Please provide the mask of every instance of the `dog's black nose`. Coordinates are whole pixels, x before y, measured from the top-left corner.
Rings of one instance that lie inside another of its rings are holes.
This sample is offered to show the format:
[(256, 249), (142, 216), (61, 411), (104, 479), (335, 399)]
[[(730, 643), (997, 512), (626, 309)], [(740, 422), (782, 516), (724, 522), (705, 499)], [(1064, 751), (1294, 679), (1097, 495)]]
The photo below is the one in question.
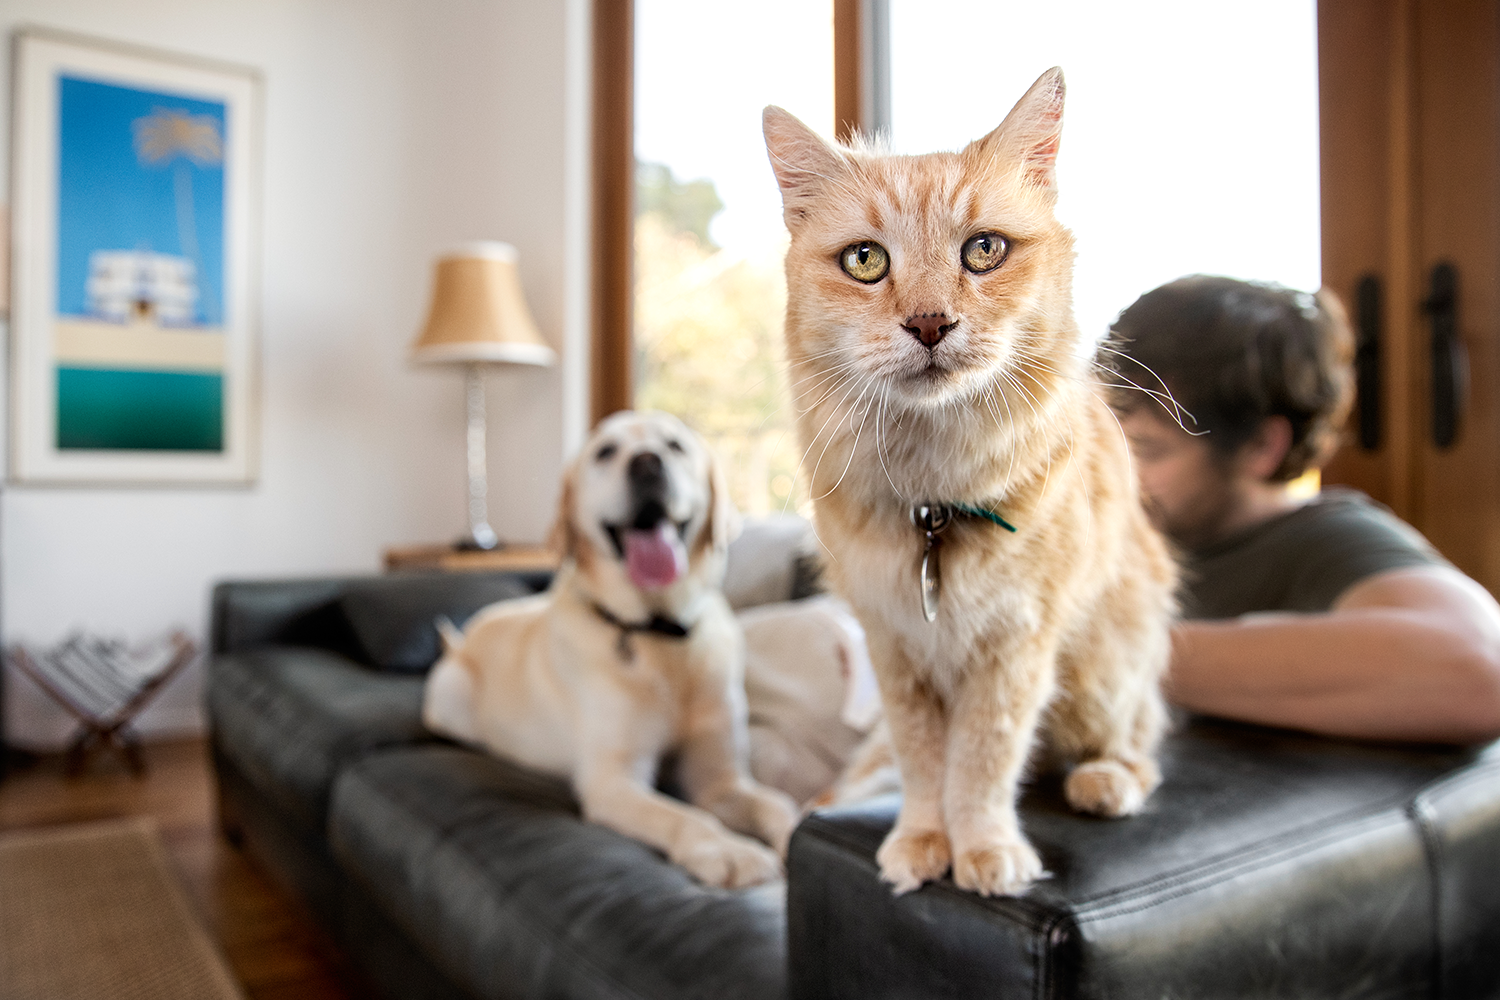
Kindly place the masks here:
[(665, 482), (665, 470), (660, 456), (652, 452), (642, 452), (632, 457), (627, 466), (627, 479), (632, 486), (645, 487)]
[(661, 457), (653, 452), (645, 451), (632, 456), (626, 466), (626, 475), (633, 508), (631, 523), (637, 530), (651, 530), (668, 516), (666, 503), (668, 491), (668, 480)]

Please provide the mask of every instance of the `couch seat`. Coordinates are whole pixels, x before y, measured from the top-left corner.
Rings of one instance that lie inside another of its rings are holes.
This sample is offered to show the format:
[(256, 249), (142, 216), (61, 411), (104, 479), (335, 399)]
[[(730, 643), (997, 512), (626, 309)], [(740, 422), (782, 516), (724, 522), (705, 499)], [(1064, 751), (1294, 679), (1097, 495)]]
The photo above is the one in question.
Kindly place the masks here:
[(735, 891), (705, 888), (644, 844), (582, 820), (567, 785), (514, 767), (490, 756), (451, 744), (436, 743), (375, 751), (346, 767), (335, 782), (329, 818), (329, 842), (341, 866), (453, 981), (480, 997), (586, 997), (667, 1000), (672, 997), (777, 998), (785, 996), (785, 889), (782, 883)]
[(362, 666), (341, 655), (314, 647), (259, 647), (217, 655), (211, 672), (207, 698), (216, 746), (259, 791), (305, 828), (303, 832), (323, 835), (333, 778), (343, 766), (374, 748), (431, 739), (420, 720), (423, 677), (379, 672)]

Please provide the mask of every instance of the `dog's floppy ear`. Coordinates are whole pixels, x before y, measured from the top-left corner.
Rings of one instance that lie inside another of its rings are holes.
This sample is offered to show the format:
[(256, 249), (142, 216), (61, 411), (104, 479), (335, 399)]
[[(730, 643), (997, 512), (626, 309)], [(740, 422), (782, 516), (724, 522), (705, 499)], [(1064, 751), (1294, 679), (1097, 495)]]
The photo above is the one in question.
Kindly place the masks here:
[(725, 477), (718, 459), (710, 453), (708, 475), (709, 491), (707, 520), (700, 536), (699, 546), (709, 546), (721, 553), (726, 551), (731, 541), (739, 535), (741, 528), (741, 517), (730, 496)]
[(576, 559), (580, 539), (574, 523), (577, 472), (576, 464), (570, 464), (563, 475), (556, 517), (548, 537), (547, 546), (562, 559)]

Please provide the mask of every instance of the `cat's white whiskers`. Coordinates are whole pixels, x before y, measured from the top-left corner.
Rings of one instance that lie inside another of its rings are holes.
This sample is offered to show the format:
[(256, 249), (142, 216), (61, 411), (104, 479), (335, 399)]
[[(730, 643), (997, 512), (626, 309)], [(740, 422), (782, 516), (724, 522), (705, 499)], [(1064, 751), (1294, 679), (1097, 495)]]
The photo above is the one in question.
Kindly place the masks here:
[[(1068, 455), (1067, 460), (1069, 465), (1078, 477), (1085, 499), (1086, 522), (1084, 536), (1086, 542), (1092, 538), (1093, 518), (1093, 499), (1089, 488), (1085, 471), (1077, 460), (1076, 417), (1077, 407), (1065, 407), (1061, 410), (1066, 414), (1068, 436), (1067, 443)], [(1050, 391), (1034, 373), (1028, 370), (1022, 370), (1024, 374), (1036, 384), (1039, 390), (1050, 395)]]
[(805, 364), (844, 354), (844, 351), (842, 347), (835, 345), (827, 350), (815, 353), (807, 354), (800, 354), (792, 358), (788, 358), (789, 362), (800, 364)]
[[(797, 472), (800, 473), (812, 448), (822, 436), (828, 425), (836, 416), (841, 424), (844, 416), (839, 411), (854, 390), (852, 386), (839, 401), (831, 407), (831, 412), (809, 443), (807, 448), (798, 464)], [(830, 434), (809, 476), (809, 493), (816, 489), (817, 475), (819, 469), (828, 449), (832, 445), (835, 435)], [(857, 374), (849, 376), (846, 381), (857, 382), (861, 377)], [(864, 388), (861, 387), (861, 395), (856, 400), (855, 406), (863, 396)], [(830, 397), (833, 391), (837, 391), (836, 388), (829, 393)], [(846, 384), (842, 380), (839, 385)], [(828, 496), (825, 492), (824, 497)]]
[[(794, 396), (805, 396), (816, 390), (819, 386), (833, 377), (856, 369), (857, 365), (850, 360), (827, 368), (821, 368), (796, 381), (792, 386)], [(804, 386), (810, 382), (814, 382), (812, 386), (804, 390)]]
[[(1059, 370), (1046, 363), (1046, 358), (1018, 345), (1015, 349), (1016, 356), (1023, 358), (1032, 366), (1059, 377), (1088, 387), (1115, 390), (1121, 388), (1121, 382), (1155, 399), (1179, 428), (1194, 436), (1200, 436), (1208, 432), (1189, 428), (1183, 421), (1184, 417), (1196, 424), (1196, 420), (1191, 413), (1176, 400), (1169, 391), (1163, 392), (1144, 387), (1114, 369), (1107, 368), (1097, 361), (1090, 362), (1089, 367), (1109, 372), (1120, 381), (1114, 382)], [(1117, 354), (1121, 353), (1101, 343), (1100, 348)]]
[[(1197, 421), (1193, 414), (1180, 404), (1157, 373), (1149, 366), (1105, 341), (1098, 344), (1098, 350), (1129, 361), (1143, 369), (1162, 386), (1161, 390), (1150, 389), (1140, 384), (1115, 368), (1104, 369), (1127, 385), (1145, 394), (1157, 402), (1168, 414), (1180, 429), (1195, 436), (1206, 434), (1207, 430), (1196, 430), (1188, 428), (1183, 421), (1184, 416), (1196, 426)], [(1101, 380), (1098, 385), (1107, 388), (1119, 388), (1116, 384)]]
[(1046, 419), (1042, 418), (1039, 408), (1040, 402), (1008, 371), (1001, 369), (1000, 374), (1020, 395), (1031, 411), (1034, 424), (1039, 425), (1045, 446), (1046, 462), (1039, 498), (1046, 495), (1050, 480), (1054, 450)]
[(851, 365), (842, 370), (833, 372), (821, 382), (810, 390), (808, 394), (819, 389), (828, 383), (828, 388), (816, 399), (807, 406), (799, 411), (799, 416), (809, 414), (820, 407), (850, 381), (862, 377), (855, 366)]
[[(846, 362), (825, 371), (816, 371), (788, 388), (788, 396), (792, 405), (797, 408), (800, 394), (792, 390), (815, 378), (819, 380), (808, 393), (816, 390), (830, 381), (834, 383), (824, 394), (803, 409), (798, 409), (798, 419), (820, 406), (848, 381), (858, 377), (854, 363)], [(783, 504), (783, 513), (790, 509), (795, 493), (795, 486), (815, 439), (805, 450), (792, 474), (793, 489), (789, 489)], [(774, 447), (779, 450), (789, 430), (784, 428)], [(778, 405), (763, 417), (762, 426), (779, 410)], [(828, 355), (838, 352), (830, 351)]]
[(889, 395), (890, 381), (886, 378), (880, 388), (880, 399), (876, 415), (876, 423), (875, 446), (877, 458), (893, 492), (904, 501), (906, 497), (896, 485), (890, 471), (883, 451), (882, 434), (885, 423), (885, 412), (889, 402)]
[(1110, 416), (1119, 433), (1132, 483), (1136, 481), (1136, 475), (1133, 452), (1130, 446), (1129, 439), (1126, 433), (1117, 413), (1107, 400), (1097, 392), (1094, 392), (1095, 397), (1099, 399)]
[[(994, 385), (987, 387), (984, 401), (994, 418), (998, 428), (1003, 432), (1008, 443), (1010, 456), (1001, 490), (1002, 498), (1009, 495), (1011, 481), (1016, 465), (1020, 443), (1017, 436), (1014, 419), (1008, 399), (1003, 392), (997, 392)], [(994, 406), (994, 401), (997, 396), (1006, 408), (1007, 421), (1002, 424), (998, 412)]]
[[(871, 400), (866, 406), (855, 433), (855, 439), (849, 450), (849, 455), (845, 465), (836, 482), (821, 496), (815, 498), (815, 500), (821, 500), (832, 494), (844, 480), (855, 458), (864, 427), (868, 420), (870, 407), (876, 402), (873, 394)], [(865, 395), (862, 389), (860, 399)], [(859, 405), (857, 400), (855, 406)]]
[(853, 371), (835, 373), (818, 386), (813, 387), (814, 390), (821, 390), (819, 395), (808, 402), (806, 406), (799, 406), (797, 413), (798, 417), (804, 416), (815, 411), (852, 379), (858, 378), (859, 374)]
[[(778, 403), (763, 410), (757, 430), (763, 430), (768, 422), (782, 410), (786, 404), (796, 405), (798, 394), (796, 390), (803, 381), (816, 377), (816, 373), (796, 383), (789, 382), (790, 371), (783, 371), (782, 375), (788, 379), (785, 397)], [(785, 431), (783, 431), (782, 437), (778, 439), (778, 448), (780, 440), (784, 439)], [(763, 384), (763, 380), (758, 384)]]

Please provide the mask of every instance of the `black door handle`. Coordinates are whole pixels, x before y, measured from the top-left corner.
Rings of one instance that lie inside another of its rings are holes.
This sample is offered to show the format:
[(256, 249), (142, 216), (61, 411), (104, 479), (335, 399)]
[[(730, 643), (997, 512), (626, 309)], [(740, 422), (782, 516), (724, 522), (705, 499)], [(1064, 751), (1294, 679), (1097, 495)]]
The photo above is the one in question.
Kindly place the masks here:
[(1372, 274), (1364, 274), (1356, 285), (1356, 328), (1357, 332), (1355, 361), (1358, 434), (1360, 446), (1368, 451), (1380, 448), (1382, 427), (1381, 414), (1381, 349), (1382, 333), (1381, 310), (1381, 285), (1378, 277)]
[(1467, 354), (1458, 334), (1458, 295), (1456, 269), (1450, 262), (1439, 262), (1431, 271), (1428, 297), (1421, 305), (1430, 325), (1430, 349), (1432, 428), (1433, 444), (1439, 448), (1449, 448), (1458, 436), (1461, 414), (1466, 404), (1468, 376)]

